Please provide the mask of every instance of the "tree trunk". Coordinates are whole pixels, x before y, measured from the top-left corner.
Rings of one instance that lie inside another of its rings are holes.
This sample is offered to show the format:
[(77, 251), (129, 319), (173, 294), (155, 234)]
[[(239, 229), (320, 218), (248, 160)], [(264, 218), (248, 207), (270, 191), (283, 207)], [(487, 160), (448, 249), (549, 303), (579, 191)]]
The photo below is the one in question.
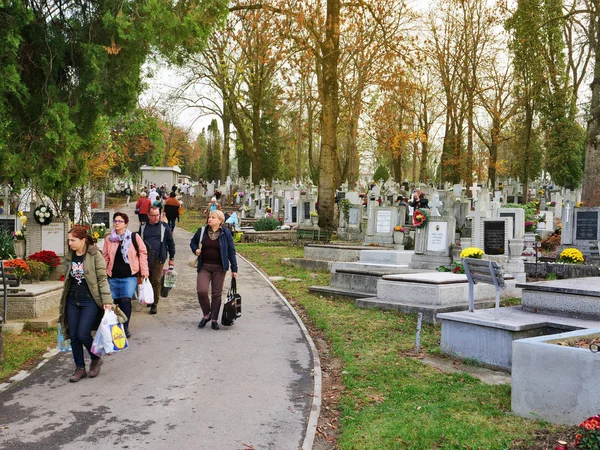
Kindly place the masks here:
[(496, 171), (498, 148), (500, 137), (500, 125), (495, 117), (492, 122), (492, 127), (490, 131), (491, 138), (491, 142), (488, 147), (489, 151), (488, 175), (488, 179), (490, 182), (491, 186), (495, 191), (496, 175)]
[[(600, 183), (598, 183), (600, 172), (600, 25), (598, 17), (594, 13), (590, 19), (596, 22), (595, 58), (594, 63), (594, 79), (591, 85), (592, 95), (590, 109), (590, 118), (588, 124), (583, 185), (582, 200), (586, 207), (596, 207), (600, 206)], [(598, 1), (595, 1), (596, 11), (598, 11)]]
[(329, 229), (334, 228), (334, 200), (338, 174), (337, 141), (337, 123), (339, 111), (338, 84), (339, 36), (340, 25), (339, 20), (340, 0), (327, 0), (327, 12), (325, 40), (322, 44), (323, 63), (323, 72), (322, 95), (323, 102), (321, 120), (321, 152), (320, 157), (318, 197), (319, 207), (319, 227)]
[(230, 125), (231, 121), (229, 115), (226, 111), (226, 105), (224, 101), (223, 107), (223, 111), (224, 111), (222, 119), (223, 127), (223, 144), (221, 162), (221, 180), (224, 182), (230, 172)]

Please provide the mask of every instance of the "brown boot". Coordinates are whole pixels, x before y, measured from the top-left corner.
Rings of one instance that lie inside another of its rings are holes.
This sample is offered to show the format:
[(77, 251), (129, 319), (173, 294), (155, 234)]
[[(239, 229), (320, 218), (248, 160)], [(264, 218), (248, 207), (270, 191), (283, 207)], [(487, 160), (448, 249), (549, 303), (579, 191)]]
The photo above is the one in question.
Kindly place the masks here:
[(96, 359), (98, 360), (92, 360), (91, 363), (89, 372), (88, 377), (92, 378), (96, 377), (100, 372), (100, 368), (104, 360), (100, 359)]
[(77, 382), (81, 380), (83, 378), (87, 377), (86, 369), (84, 367), (82, 368), (76, 368), (75, 372), (73, 373), (69, 379), (70, 382)]

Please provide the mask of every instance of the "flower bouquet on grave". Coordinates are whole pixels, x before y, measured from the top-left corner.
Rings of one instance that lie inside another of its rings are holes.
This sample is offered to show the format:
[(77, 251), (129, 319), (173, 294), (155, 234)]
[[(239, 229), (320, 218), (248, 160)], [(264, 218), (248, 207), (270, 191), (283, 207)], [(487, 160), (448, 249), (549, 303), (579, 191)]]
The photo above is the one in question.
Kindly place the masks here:
[(482, 259), (483, 254), (484, 254), (483, 250), (480, 249), (476, 247), (469, 247), (464, 249), (463, 249), (460, 254), (461, 259), (465, 258)]
[(401, 226), (396, 226), (394, 229), (395, 232), (399, 232), (404, 233), (406, 232), (405, 228)]
[(537, 231), (537, 222), (535, 221), (526, 221), (525, 224), (525, 232), (529, 232), (534, 233)]
[(427, 223), (429, 218), (429, 214), (426, 209), (418, 209), (414, 212), (413, 217), (413, 224), (416, 228), (420, 228), (424, 227)]
[(596, 450), (600, 449), (600, 414), (587, 419), (578, 425), (580, 432), (576, 435), (575, 444), (576, 448), (590, 450)]
[(92, 224), (92, 234), (95, 239), (99, 239), (103, 238), (106, 234), (106, 225), (103, 223), (99, 223), (97, 224)]
[(54, 217), (54, 214), (48, 206), (42, 204), (36, 208), (33, 215), (37, 223), (43, 226), (51, 223)]
[(559, 257), (559, 262), (570, 264), (583, 264), (584, 260), (584, 256), (583, 256), (582, 252), (575, 248), (565, 248), (561, 253)]
[(26, 262), (23, 259), (18, 258), (5, 261), (4, 264), (5, 267), (10, 267), (14, 268), (14, 274), (17, 279), (20, 279), (31, 273), (30, 269)]
[(16, 240), (24, 240), (25, 238), (25, 236), (22, 228), (22, 230), (17, 231), (13, 232), (13, 239)]

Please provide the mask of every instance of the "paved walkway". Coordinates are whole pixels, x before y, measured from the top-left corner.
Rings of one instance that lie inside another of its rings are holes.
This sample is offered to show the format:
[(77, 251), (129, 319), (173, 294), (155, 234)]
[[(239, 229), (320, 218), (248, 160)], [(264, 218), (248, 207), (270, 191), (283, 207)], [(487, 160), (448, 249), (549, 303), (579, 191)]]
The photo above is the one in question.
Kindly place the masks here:
[[(94, 379), (84, 379), (78, 383), (67, 382), (74, 365), (70, 353), (59, 353), (25, 379), (0, 393), (0, 449), (78, 449), (83, 448), (174, 449), (288, 449), (311, 448), (320, 404), (320, 368), (313, 344), (295, 313), (270, 282), (249, 263), (239, 258), (238, 289), (243, 297), (243, 315), (233, 327), (222, 327), (218, 330), (196, 328), (201, 315), (195, 292), (195, 269), (186, 265), (192, 255), (188, 245), (192, 234), (177, 227), (174, 234), (177, 250), (175, 267), (178, 273), (177, 285), (166, 299), (161, 299), (156, 316), (150, 316), (145, 306), (135, 304), (130, 329), (133, 335), (128, 349), (106, 358), (100, 375)], [(137, 230), (137, 220), (131, 220), (130, 229)], [(127, 212), (133, 214), (133, 208), (123, 208)]]

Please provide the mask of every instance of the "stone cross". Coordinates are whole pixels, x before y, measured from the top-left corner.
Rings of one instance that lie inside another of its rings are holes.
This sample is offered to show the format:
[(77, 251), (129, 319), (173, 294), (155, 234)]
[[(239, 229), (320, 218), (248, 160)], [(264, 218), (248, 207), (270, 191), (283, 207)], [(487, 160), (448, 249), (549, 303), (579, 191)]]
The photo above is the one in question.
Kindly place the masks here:
[(476, 185), (478, 184), (474, 181), (472, 186), (468, 189), (472, 192), (472, 198), (476, 198), (478, 197), (477, 192), (481, 190), (481, 188)]
[(439, 194), (435, 193), (432, 200), (429, 204), (429, 205), (431, 209), (430, 215), (435, 217), (440, 216), (440, 214), (438, 210), (439, 207), (443, 206), (443, 204), (439, 199)]
[(567, 223), (568, 222), (569, 222), (570, 213), (571, 207), (571, 203), (570, 201), (566, 201), (565, 204), (566, 214), (567, 214), (565, 219)]

